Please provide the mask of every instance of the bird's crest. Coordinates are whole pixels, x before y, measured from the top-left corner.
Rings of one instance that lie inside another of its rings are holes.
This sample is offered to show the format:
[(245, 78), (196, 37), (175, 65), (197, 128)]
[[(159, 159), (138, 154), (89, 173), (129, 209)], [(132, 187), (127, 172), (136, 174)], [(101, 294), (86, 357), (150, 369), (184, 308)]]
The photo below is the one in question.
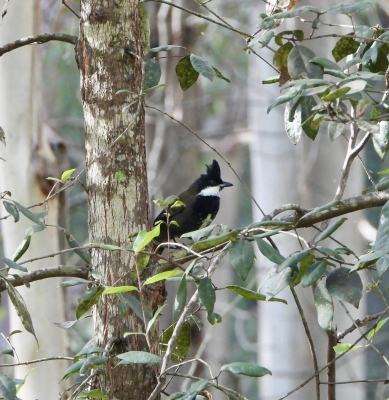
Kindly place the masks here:
[(220, 167), (217, 161), (215, 160), (214, 159), (211, 165), (206, 165), (206, 167), (207, 175), (203, 174), (202, 177), (206, 177), (215, 181), (221, 181), (221, 174)]

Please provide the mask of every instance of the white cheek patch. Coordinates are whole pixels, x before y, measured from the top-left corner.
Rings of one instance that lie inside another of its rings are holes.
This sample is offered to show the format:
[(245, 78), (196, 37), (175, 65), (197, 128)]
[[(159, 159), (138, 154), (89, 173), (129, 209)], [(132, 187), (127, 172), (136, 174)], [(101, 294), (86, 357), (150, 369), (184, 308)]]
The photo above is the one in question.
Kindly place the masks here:
[(201, 196), (209, 196), (220, 197), (220, 185), (216, 186), (210, 187), (208, 187), (202, 190), (198, 195)]

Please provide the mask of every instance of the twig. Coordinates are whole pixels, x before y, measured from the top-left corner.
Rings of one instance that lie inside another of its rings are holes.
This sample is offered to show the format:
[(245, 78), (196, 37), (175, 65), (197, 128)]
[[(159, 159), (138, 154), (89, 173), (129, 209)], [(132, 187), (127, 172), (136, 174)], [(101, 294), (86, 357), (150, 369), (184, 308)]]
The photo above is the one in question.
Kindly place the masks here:
[(253, 38), (251, 35), (233, 28), (230, 26), (219, 22), (208, 17), (204, 15), (191, 10), (180, 6), (176, 4), (169, 2), (165, 0), (145, 0), (142, 2), (147, 2), (151, 1), (159, 3), (167, 4), (168, 5), (179, 9), (195, 16), (199, 18), (203, 19), (220, 26), (237, 33), (242, 36), (248, 38)]
[(13, 367), (17, 366), (26, 365), (47, 361), (58, 360), (66, 360), (73, 361), (73, 358), (71, 357), (67, 357), (57, 356), (55, 357), (50, 357), (22, 362), (11, 364), (0, 364), (1, 369), (2, 368), (9, 367)]
[(64, 7), (66, 7), (79, 19), (80, 19), (80, 15), (77, 14), (65, 1), (66, 0), (62, 0), (62, 4), (66, 6)]
[(42, 33), (37, 35), (26, 37), (0, 47), (0, 58), (4, 54), (11, 51), (24, 46), (29, 45), (34, 43), (39, 44), (45, 43), (51, 41), (59, 41), (68, 43), (76, 45), (78, 38), (72, 35), (61, 33)]
[(320, 400), (320, 379), (318, 371), (319, 371), (317, 357), (313, 341), (305, 315), (300, 302), (298, 298), (297, 294), (294, 288), (290, 287), (292, 294), (299, 312), (300, 316), (308, 341), (312, 357), (313, 365), (315, 374), (316, 384), (316, 400)]

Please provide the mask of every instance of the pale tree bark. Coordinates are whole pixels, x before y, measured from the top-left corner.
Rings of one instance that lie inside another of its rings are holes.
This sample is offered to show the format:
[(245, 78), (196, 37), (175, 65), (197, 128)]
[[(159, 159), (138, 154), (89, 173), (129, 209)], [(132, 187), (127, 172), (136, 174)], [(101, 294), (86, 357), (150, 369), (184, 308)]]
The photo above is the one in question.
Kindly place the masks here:
[[(0, 161), (0, 191), (10, 190), (12, 198), (25, 206), (33, 205), (45, 199), (49, 189), (47, 176), (58, 176), (60, 172), (56, 161), (42, 128), (41, 105), (41, 68), (39, 48), (30, 46), (3, 55), (0, 59), (0, 125), (5, 131), (7, 147), (0, 145), (0, 156), (7, 161)], [(54, 278), (47, 282), (35, 282), (29, 290), (25, 287), (18, 288), (25, 301), (31, 316), (39, 343), (39, 351), (33, 337), (23, 327), (11, 304), (9, 309), (10, 331), (20, 329), (23, 333), (12, 336), (11, 341), (21, 362), (66, 354), (66, 333), (52, 323), (64, 321), (62, 292), (58, 287), (61, 278)], [(21, 366), (14, 369), (15, 378), (23, 379), (28, 376), (18, 396), (26, 400), (57, 398), (60, 390), (58, 383), (68, 365), (63, 361), (52, 361), (31, 366)], [(39, 1), (16, 0), (8, 5), (8, 13), (4, 18), (1, 28), (1, 45), (37, 33), (39, 28)], [(1, 221), (1, 226), (5, 256), (11, 258), (24, 237), (26, 229), (35, 223), (22, 216), (17, 224), (10, 218)], [(30, 247), (22, 259), (40, 257), (46, 254), (58, 251), (58, 237), (56, 229), (50, 228), (33, 235)], [(26, 265), (29, 270), (54, 266), (59, 264), (59, 258), (50, 258)], [(55, 198), (48, 205), (49, 216), (46, 222), (50, 224), (57, 224), (58, 203)], [(2, 215), (6, 214), (2, 205), (0, 211)]]
[[(140, 41), (140, 14), (137, 0), (126, 0), (119, 3), (113, 0), (83, 0), (81, 4), (80, 38), (78, 50), (79, 64), (81, 72), (81, 91), (85, 118), (88, 196), (89, 200), (89, 229), (90, 241), (126, 247), (129, 234), (149, 228), (149, 213), (144, 132), (144, 118), (143, 99), (140, 94), (142, 86), (142, 45)], [(114, 342), (110, 356), (132, 350), (158, 352), (157, 326), (151, 331), (150, 348), (143, 335), (123, 336), (125, 332), (145, 332), (144, 323), (129, 310), (127, 315), (123, 315), (118, 307), (118, 297), (110, 295), (102, 298), (94, 312), (95, 334), (95, 344), (103, 347)], [(156, 371), (155, 366), (116, 366), (111, 361), (99, 381), (102, 389), (110, 398), (146, 400), (153, 389)], [(111, 252), (95, 249), (92, 253), (91, 267), (102, 275), (104, 284), (109, 286), (138, 285), (135, 263), (131, 256), (122, 252)], [(141, 302), (153, 312), (165, 300), (162, 286), (160, 291), (142, 291)], [(117, 94), (122, 88), (129, 91)]]
[[(296, 203), (305, 208), (312, 208), (333, 201), (348, 143), (340, 143), (341, 138), (331, 143), (327, 134), (322, 128), (313, 142), (303, 133), (300, 141), (295, 147), (285, 133), (283, 107), (276, 107), (268, 114), (266, 110), (273, 100), (280, 95), (280, 87), (273, 85), (262, 85), (261, 81), (275, 75), (275, 71), (263, 63), (260, 59), (252, 57), (250, 68), (250, 82), (257, 82), (249, 87), (249, 126), (253, 136), (251, 144), (251, 158), (252, 170), (258, 172), (252, 182), (254, 195), (266, 214), (281, 204)], [(290, 292), (286, 290), (281, 295), (289, 302), (287, 307), (281, 304), (258, 302), (258, 363), (269, 368), (277, 379), (264, 379), (259, 386), (259, 397), (264, 398), (279, 398), (296, 387), (306, 378), (313, 374), (313, 362), (306, 335), (294, 300)], [(311, 331), (320, 368), (326, 363), (328, 341), (325, 332), (318, 326), (311, 288), (297, 289), (297, 293), (300, 300)], [(363, 171), (360, 163), (354, 162), (345, 197), (358, 195), (362, 191)], [(348, 220), (347, 237), (338, 238), (355, 251), (363, 252), (360, 236), (356, 223), (359, 217)], [(337, 381), (344, 381), (354, 378), (355, 371), (363, 371), (363, 357), (356, 356), (350, 366), (339, 363)], [(274, 239), (282, 254), (286, 256), (300, 249), (299, 244), (289, 236), (279, 235)], [(336, 390), (339, 398), (362, 398), (364, 389), (362, 385), (337, 385)], [(309, 398), (318, 399), (313, 381), (289, 398), (293, 399)], [(274, 264), (258, 253), (259, 282), (263, 281), (268, 271)], [(326, 47), (318, 48), (318, 42), (310, 44), (304, 41), (303, 45), (312, 48), (318, 56), (332, 58), (328, 52), (333, 48), (326, 41)], [(334, 319), (334, 325), (338, 323), (338, 331), (343, 329), (351, 322), (342, 310)], [(282, 30), (308, 28), (304, 25), (296, 25), (293, 20), (286, 20)], [(268, 60), (272, 60), (273, 53), (261, 49), (259, 54)], [(358, 310), (352, 309), (354, 318), (359, 318), (364, 315), (364, 306)], [(301, 234), (309, 240), (315, 231), (301, 230)], [(255, 221), (262, 217), (261, 212), (253, 205)], [(321, 385), (321, 397), (326, 399), (327, 385)], [(322, 4), (323, 8), (334, 6), (336, 2), (329, 0)], [(326, 381), (327, 376), (324, 371), (321, 375), (321, 381)], [(353, 342), (354, 337), (346, 339)], [(266, 283), (261, 290), (266, 289)], [(320, 34), (326, 33), (321, 29)], [(256, 20), (254, 16), (253, 27)]]

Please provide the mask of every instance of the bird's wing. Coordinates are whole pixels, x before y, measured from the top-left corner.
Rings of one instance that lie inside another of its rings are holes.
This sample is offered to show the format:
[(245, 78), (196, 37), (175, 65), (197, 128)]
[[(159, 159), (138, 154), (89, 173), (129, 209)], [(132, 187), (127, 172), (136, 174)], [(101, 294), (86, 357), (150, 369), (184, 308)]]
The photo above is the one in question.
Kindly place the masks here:
[[(185, 206), (181, 206), (172, 208), (170, 208), (169, 213), (169, 219), (170, 221), (174, 220), (174, 217), (182, 213), (185, 209), (186, 203), (183, 201), (187, 198), (184, 191), (179, 197), (179, 199)], [(154, 222), (155, 225), (155, 222), (162, 221), (167, 222), (166, 213), (164, 209), (155, 219)]]

